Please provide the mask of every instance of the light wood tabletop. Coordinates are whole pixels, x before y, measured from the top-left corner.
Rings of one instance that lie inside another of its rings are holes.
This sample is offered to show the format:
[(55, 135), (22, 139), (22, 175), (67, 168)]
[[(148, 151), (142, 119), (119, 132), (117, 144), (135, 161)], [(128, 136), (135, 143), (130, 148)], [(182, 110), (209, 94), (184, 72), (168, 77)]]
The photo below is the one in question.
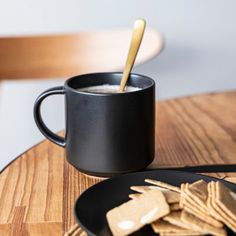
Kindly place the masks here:
[[(64, 155), (64, 150), (46, 140), (30, 149), (20, 156), (3, 170), (0, 176), (0, 235), (62, 235), (66, 232), (75, 224), (75, 219), (73, 213), (73, 209), (76, 198), (86, 189), (101, 180), (87, 176), (79, 172), (66, 161)], [(157, 103), (156, 142), (156, 150), (155, 159), (149, 168), (167, 167), (176, 166), (192, 166), (209, 164), (236, 164), (236, 92), (222, 93), (188, 97), (163, 101)], [(236, 173), (212, 173), (211, 175), (231, 181), (236, 183)], [(78, 235), (82, 235), (82, 230), (78, 230)]]

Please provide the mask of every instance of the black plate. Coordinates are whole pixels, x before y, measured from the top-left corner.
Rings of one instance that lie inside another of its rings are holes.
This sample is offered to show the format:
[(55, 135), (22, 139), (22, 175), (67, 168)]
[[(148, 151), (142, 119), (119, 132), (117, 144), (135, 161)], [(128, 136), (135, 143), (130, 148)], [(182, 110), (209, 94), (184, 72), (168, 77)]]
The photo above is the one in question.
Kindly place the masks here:
[[(145, 178), (150, 178), (155, 179), (166, 182), (173, 185), (180, 186), (181, 183), (186, 182), (190, 183), (195, 181), (201, 179), (205, 180), (206, 182), (220, 180), (232, 190), (236, 193), (236, 185), (228, 182), (211, 177), (206, 176), (192, 173), (177, 171), (157, 170), (149, 171), (133, 173), (120, 176), (108, 179), (101, 182), (93, 186), (80, 195), (76, 202), (75, 207), (75, 215), (78, 221), (81, 226), (89, 235), (110, 236), (111, 234), (105, 216), (108, 211), (113, 208), (128, 200), (128, 195), (133, 192), (130, 190), (130, 186), (135, 185), (147, 185), (144, 181)], [(155, 235), (152, 230), (150, 226), (146, 226), (141, 230), (132, 235)], [(228, 235), (234, 235), (232, 232)]]

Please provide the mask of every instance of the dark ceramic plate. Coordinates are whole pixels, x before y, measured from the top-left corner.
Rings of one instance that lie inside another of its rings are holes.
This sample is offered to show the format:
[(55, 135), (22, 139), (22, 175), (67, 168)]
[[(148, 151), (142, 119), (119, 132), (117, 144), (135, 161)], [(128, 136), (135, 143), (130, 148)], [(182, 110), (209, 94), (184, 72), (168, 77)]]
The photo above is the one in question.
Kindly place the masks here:
[[(155, 179), (166, 182), (173, 185), (180, 186), (184, 182), (188, 182), (190, 183), (195, 181), (201, 179), (205, 180), (206, 182), (220, 180), (232, 190), (236, 193), (236, 185), (228, 182), (211, 177), (206, 176), (192, 173), (177, 171), (157, 170), (152, 171), (147, 171), (128, 174), (108, 179), (101, 182), (93, 186), (85, 191), (77, 200), (75, 206), (75, 215), (79, 223), (84, 230), (90, 235), (107, 236), (111, 236), (111, 233), (107, 224), (106, 218), (105, 216), (108, 211), (113, 208), (128, 200), (128, 195), (133, 192), (130, 190), (130, 186), (135, 185), (145, 185), (144, 178), (150, 178)], [(155, 235), (150, 226), (147, 226), (132, 235), (151, 235), (149, 236)], [(231, 231), (228, 235), (234, 235)]]

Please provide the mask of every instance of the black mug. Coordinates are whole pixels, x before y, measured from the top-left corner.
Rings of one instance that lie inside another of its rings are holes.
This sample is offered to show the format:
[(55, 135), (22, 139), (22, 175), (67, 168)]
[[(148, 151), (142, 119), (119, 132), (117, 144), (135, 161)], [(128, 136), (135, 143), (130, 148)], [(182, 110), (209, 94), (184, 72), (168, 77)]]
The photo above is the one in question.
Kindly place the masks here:
[[(35, 121), (39, 129), (45, 137), (61, 147), (65, 148), (67, 161), (82, 172), (90, 175), (107, 177), (130, 172), (142, 170), (152, 162), (154, 158), (155, 144), (155, 81), (146, 76), (135, 74), (131, 74), (127, 85), (141, 88), (140, 90), (121, 93), (95, 93), (79, 91), (78, 89), (84, 87), (95, 86), (104, 84), (119, 85), (122, 75), (121, 73), (95, 73), (76, 76), (69, 79), (65, 82), (64, 86), (54, 87), (42, 93), (37, 99), (34, 106), (34, 115)], [(47, 96), (61, 94), (65, 95), (65, 105), (66, 121), (65, 138), (59, 136), (48, 129), (41, 117), (41, 103)]]

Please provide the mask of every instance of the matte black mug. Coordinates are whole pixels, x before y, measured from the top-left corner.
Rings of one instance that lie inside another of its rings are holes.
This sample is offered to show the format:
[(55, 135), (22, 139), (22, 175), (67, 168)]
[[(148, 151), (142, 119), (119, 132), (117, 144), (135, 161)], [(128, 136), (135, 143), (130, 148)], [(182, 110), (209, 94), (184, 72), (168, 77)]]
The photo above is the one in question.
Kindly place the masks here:
[[(69, 79), (65, 82), (64, 86), (54, 87), (42, 93), (37, 99), (34, 106), (34, 116), (36, 124), (44, 136), (56, 144), (65, 148), (67, 161), (82, 172), (90, 175), (101, 176), (111, 176), (136, 171), (143, 169), (153, 161), (155, 148), (155, 82), (150, 78), (146, 76), (135, 74), (131, 74), (128, 81), (128, 85), (141, 88), (140, 90), (121, 93), (108, 93), (104, 94), (100, 93), (83, 92), (78, 90), (79, 88), (98, 85), (107, 84), (117, 85), (121, 82), (122, 73), (95, 73), (76, 76)], [(66, 121), (65, 138), (59, 136), (48, 129), (42, 119), (40, 108), (42, 102), (47, 96), (61, 94), (65, 95), (65, 105)]]

